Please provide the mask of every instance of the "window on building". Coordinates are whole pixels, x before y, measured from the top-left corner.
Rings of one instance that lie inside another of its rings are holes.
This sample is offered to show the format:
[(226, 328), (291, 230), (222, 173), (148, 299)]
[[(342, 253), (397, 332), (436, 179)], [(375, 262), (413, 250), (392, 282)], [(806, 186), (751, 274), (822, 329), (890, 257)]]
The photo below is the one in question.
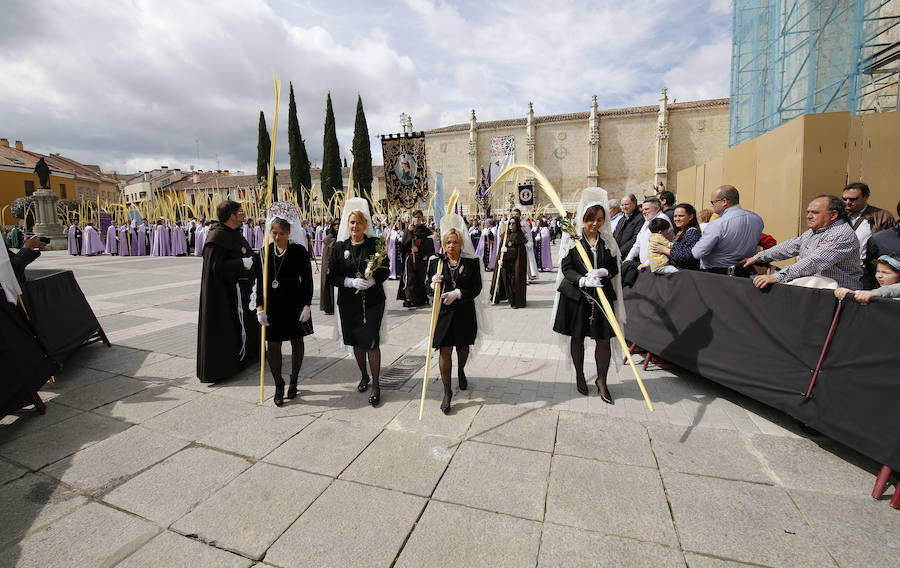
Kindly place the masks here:
[(32, 180), (25, 180), (24, 183), (25, 192), (25, 196), (32, 196), (34, 192), (34, 181)]
[(66, 186), (64, 183), (60, 183), (60, 195), (62, 199), (66, 199), (67, 198), (66, 191)]

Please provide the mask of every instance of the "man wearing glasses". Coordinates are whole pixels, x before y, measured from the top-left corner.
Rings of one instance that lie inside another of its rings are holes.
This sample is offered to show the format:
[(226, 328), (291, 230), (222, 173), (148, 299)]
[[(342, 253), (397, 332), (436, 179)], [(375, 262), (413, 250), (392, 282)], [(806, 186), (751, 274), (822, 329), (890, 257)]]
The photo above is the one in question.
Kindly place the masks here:
[(868, 204), (868, 199), (870, 195), (870, 189), (865, 183), (855, 182), (847, 185), (843, 190), (842, 199), (846, 207), (850, 223), (859, 241), (863, 257), (865, 256), (866, 246), (870, 236), (882, 230), (893, 227), (894, 219), (890, 212)]
[(259, 331), (255, 312), (249, 309), (251, 287), (254, 276), (253, 267), (253, 250), (239, 230), (245, 218), (243, 208), (239, 203), (229, 200), (220, 204), (217, 208), (218, 223), (212, 225), (204, 243), (197, 346), (197, 375), (201, 382), (209, 383), (224, 379), (238, 372), (256, 357)]
[(734, 186), (724, 185), (713, 190), (710, 203), (718, 217), (709, 223), (703, 231), (700, 239), (691, 250), (693, 256), (701, 261), (701, 270), (721, 274), (733, 274), (737, 276), (750, 276), (752, 269), (742, 266), (741, 261), (755, 254), (764, 226), (762, 218), (756, 213), (743, 209), (739, 203), (739, 192)]

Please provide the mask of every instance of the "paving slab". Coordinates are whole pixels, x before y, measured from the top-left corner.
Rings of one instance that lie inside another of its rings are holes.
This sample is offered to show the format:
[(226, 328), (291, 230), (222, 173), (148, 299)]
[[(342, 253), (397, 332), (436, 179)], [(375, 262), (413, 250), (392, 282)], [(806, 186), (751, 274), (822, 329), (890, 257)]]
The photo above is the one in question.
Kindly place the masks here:
[(865, 495), (849, 496), (825, 494), (798, 490), (789, 490), (789, 494), (812, 528), (840, 566), (877, 566), (885, 564), (885, 553), (891, 554), (894, 564), (900, 564), (900, 544), (896, 541), (900, 532), (900, 512), (891, 508), (886, 501), (890, 498), (890, 494), (879, 501)]
[(46, 413), (42, 415), (33, 410), (22, 410), (4, 417), (0, 421), (0, 445), (15, 438), (35, 433), (57, 423), (82, 413), (81, 410), (62, 405), (58, 405), (53, 402), (46, 402)]
[(647, 432), (642, 424), (628, 419), (592, 414), (561, 411), (559, 415), (559, 421), (556, 438), (555, 453), (560, 454), (588, 458), (628, 465), (633, 465), (656, 468), (656, 462), (652, 452)]
[(547, 452), (553, 452), (555, 442), (558, 412), (515, 405), (483, 405), (473, 420), (468, 433), (468, 439), (502, 445)]
[(539, 521), (543, 520), (551, 458), (550, 454), (536, 451), (474, 442), (464, 442), (457, 451), (433, 495), (435, 499)]
[(774, 566), (809, 567), (834, 566), (831, 558), (783, 488), (736, 481), (674, 473), (663, 473), (674, 517), (684, 550), (742, 562)]
[(662, 484), (656, 470), (634, 466), (556, 455), (552, 462), (546, 509), (546, 521), (612, 535), (668, 545), (677, 545), (677, 540)]
[(338, 476), (382, 431), (378, 426), (355, 424), (324, 418), (319, 418), (264, 458), (264, 461), (334, 477)]
[(11, 548), (5, 549), (0, 557), (0, 566), (15, 566), (23, 568), (69, 568), (75, 566), (112, 566), (129, 555), (156, 535), (161, 530), (151, 523), (97, 503), (90, 503), (37, 532), (33, 533)]
[(123, 422), (85, 412), (59, 422), (32, 434), (19, 437), (0, 445), (0, 454), (15, 462), (23, 464), (36, 470), (127, 429), (129, 425)]
[(706, 428), (682, 427), (656, 423), (647, 425), (652, 441), (652, 446), (661, 469), (675, 472), (688, 473), (768, 484), (775, 482), (759, 458), (750, 437), (739, 432)]
[(654, 543), (640, 542), (618, 538), (574, 528), (545, 523), (543, 530), (538, 566), (557, 567), (555, 566), (578, 567), (614, 566), (619, 567), (641, 567), (646, 566), (680, 568), (685, 567), (685, 561), (680, 550)]
[(165, 412), (143, 422), (146, 427), (163, 432), (172, 436), (191, 441), (199, 440), (211, 432), (228, 424), (239, 418), (247, 416), (253, 411), (254, 407), (252, 403), (241, 402), (212, 394), (203, 395), (173, 409)]
[(160, 361), (146, 361), (131, 375), (136, 379), (144, 381), (161, 382), (165, 383), (174, 380), (187, 377), (196, 377), (196, 359), (176, 356), (171, 357)]
[(209, 433), (198, 441), (202, 444), (230, 451), (242, 455), (249, 456), (259, 459), (266, 455), (303, 429), (314, 420), (315, 416), (307, 414), (295, 414), (289, 406), (280, 408), (273, 406), (255, 406), (247, 416), (243, 416), (224, 426)]
[(266, 554), (266, 563), (283, 567), (358, 566), (390, 566), (414, 525), (426, 502), (423, 498), (360, 484), (336, 480), (284, 534), (272, 546)]
[[(842, 447), (844, 454), (853, 454), (852, 457), (865, 463), (869, 469), (865, 469), (819, 446), (813, 441), (801, 438), (786, 438), (770, 436), (753, 436), (752, 441), (753, 446), (761, 455), (779, 483), (786, 487), (853, 496), (869, 494), (880, 465)], [(828, 442), (832, 447), (837, 445), (832, 442)]]
[(157, 536), (119, 564), (116, 568), (158, 568), (163, 563), (168, 568), (248, 568), (253, 565), (253, 561), (229, 552), (212, 547), (192, 539), (177, 534), (170, 531), (165, 531)]
[(106, 502), (137, 514), (162, 526), (166, 527), (187, 513), (252, 465), (248, 460), (206, 448), (190, 447), (171, 456), (122, 484), (102, 498)]
[(113, 377), (89, 384), (76, 389), (67, 389), (53, 399), (55, 403), (83, 410), (90, 410), (133, 394), (147, 388), (146, 383), (122, 376), (113, 376)]
[(139, 392), (93, 410), (95, 414), (114, 418), (135, 424), (140, 424), (155, 416), (200, 397), (201, 393), (191, 390), (165, 385), (152, 384)]
[(430, 501), (395, 564), (397, 568), (432, 566), (455, 567), (487, 566), (496, 567), (511, 567), (532, 566), (536, 563), (540, 538), (540, 523), (452, 504)]
[(339, 477), (345, 479), (424, 496), (429, 496), (443, 473), (455, 449), (450, 439), (436, 436), (423, 436), (414, 433), (384, 430)]
[(195, 535), (203, 541), (256, 560), (260, 560), (269, 547), (332, 482), (330, 478), (280, 467), (260, 462), (250, 468), (174, 524), (171, 529), (186, 536)]
[[(373, 407), (367, 402), (371, 392), (358, 393), (355, 382), (352, 386), (348, 383), (346, 392), (341, 399), (332, 399), (325, 405), (328, 409), (325, 415), (330, 419), (375, 426), (383, 428), (394, 420), (396, 416), (410, 404), (414, 397), (405, 392), (382, 389), (381, 394), (381, 401), (377, 407)], [(306, 397), (315, 403), (316, 390), (312, 390), (314, 395)], [(314, 383), (317, 377), (309, 382)], [(322, 396), (321, 391), (318, 396)]]
[[(426, 399), (422, 421), (419, 420), (421, 385), (420, 380), (413, 390), (417, 395), (396, 416), (385, 428), (392, 430), (414, 433), (429, 436), (444, 436), (450, 438), (459, 439), (466, 435), (474, 417), (480, 408), (481, 404), (453, 404), (450, 412), (447, 416), (440, 411), (440, 399), (434, 398)], [(436, 385), (431, 391), (433, 398), (443, 391)]]
[(187, 442), (137, 426), (133, 426), (127, 430), (88, 447), (44, 469), (44, 473), (65, 482), (77, 490), (95, 495), (103, 493), (140, 471), (164, 459), (184, 447)]
[(0, 458), (0, 486), (8, 482), (22, 477), (29, 470)]
[(77, 358), (74, 354), (65, 364), (62, 369), (58, 370), (54, 376), (55, 382), (55, 386), (50, 386), (48, 382), (42, 387), (41, 392), (60, 393), (73, 389), (77, 389), (96, 382), (113, 377), (115, 373), (74, 364), (73, 359)]
[(757, 568), (759, 565), (752, 564), (748, 564), (735, 561), (716, 558), (688, 552), (684, 554), (688, 567), (693, 568)]
[[(65, 515), (87, 503), (87, 499), (54, 480), (39, 474), (30, 474), (0, 487), (0, 508), (3, 512), (3, 521), (0, 525), (0, 548), (30, 531), (40, 528)], [(0, 552), (0, 558), (6, 556), (7, 552)]]
[(150, 365), (168, 359), (170, 355), (114, 345), (108, 348), (101, 344), (93, 344), (78, 350), (70, 358), (70, 364), (127, 376), (133, 376), (145, 365)]

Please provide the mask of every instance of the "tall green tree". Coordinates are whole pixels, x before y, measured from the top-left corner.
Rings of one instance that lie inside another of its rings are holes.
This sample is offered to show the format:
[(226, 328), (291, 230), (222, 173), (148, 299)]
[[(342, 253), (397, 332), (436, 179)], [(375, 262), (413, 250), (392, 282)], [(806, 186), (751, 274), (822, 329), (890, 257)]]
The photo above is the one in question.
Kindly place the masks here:
[(271, 147), (271, 143), (267, 128), (263, 111), (260, 110), (258, 130), (258, 149), (257, 164), (257, 182), (262, 183), (266, 180), (268, 173), (268, 166)]
[(369, 133), (361, 99), (358, 95), (354, 134), (352, 145), (353, 167), (352, 175), (353, 183), (359, 194), (367, 193), (371, 194), (373, 178), (372, 158)]
[(343, 189), (340, 152), (337, 137), (332, 102), (329, 91), (327, 98), (325, 123), (324, 127), (323, 156), (320, 178), (323, 200), (327, 204), (333, 196), (335, 191)]
[(292, 84), (290, 84), (289, 115), (288, 135), (290, 162), (290, 172), (292, 189), (298, 197), (298, 203), (303, 206), (303, 195), (302, 188), (309, 189), (311, 184), (310, 162), (300, 130), (297, 111)]

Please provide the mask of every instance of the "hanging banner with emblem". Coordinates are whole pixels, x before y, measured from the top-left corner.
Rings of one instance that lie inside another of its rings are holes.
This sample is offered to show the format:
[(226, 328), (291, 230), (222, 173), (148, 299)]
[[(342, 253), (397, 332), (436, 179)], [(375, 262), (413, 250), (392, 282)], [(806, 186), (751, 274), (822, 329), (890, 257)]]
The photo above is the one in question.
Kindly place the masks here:
[(388, 202), (392, 205), (397, 205), (408, 210), (412, 210), (429, 201), (425, 149), (424, 131), (418, 133), (381, 136), (383, 156), (385, 181)]
[(520, 204), (524, 206), (534, 206), (534, 191), (533, 184), (520, 184), (518, 187), (518, 199)]

